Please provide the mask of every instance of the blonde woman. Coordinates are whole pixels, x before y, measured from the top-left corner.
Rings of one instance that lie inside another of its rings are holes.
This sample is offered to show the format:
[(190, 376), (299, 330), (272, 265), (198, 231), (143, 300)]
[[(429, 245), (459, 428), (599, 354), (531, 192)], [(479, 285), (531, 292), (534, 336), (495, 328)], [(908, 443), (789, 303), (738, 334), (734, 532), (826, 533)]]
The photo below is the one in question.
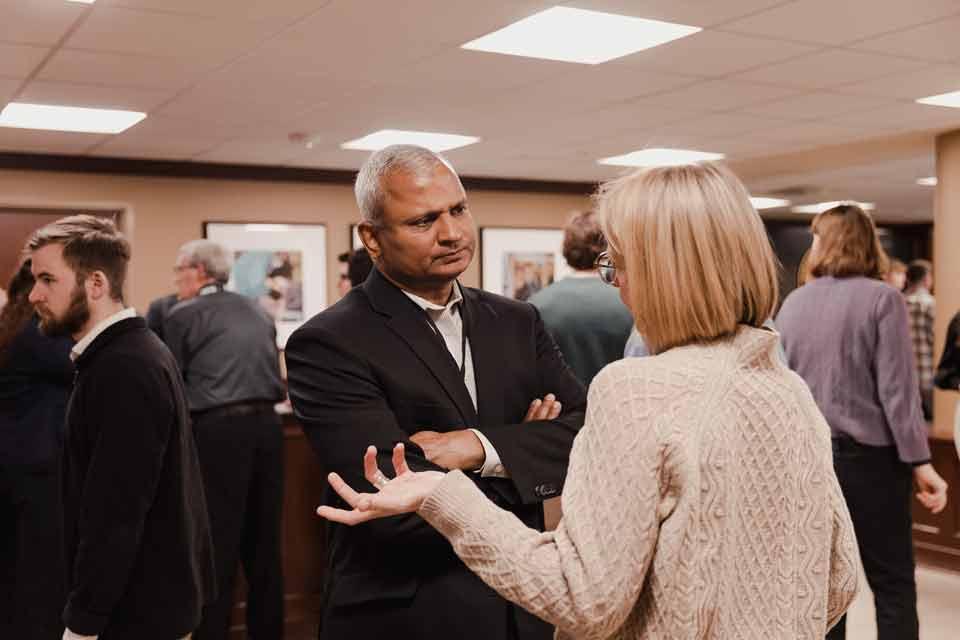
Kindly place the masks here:
[(377, 491), (359, 494), (333, 473), (328, 480), (352, 510), (323, 506), (317, 512), (331, 521), (362, 527), (367, 520), (415, 511), (448, 538), (462, 561), (502, 595), (556, 626), (559, 638), (735, 638), (822, 639), (853, 599), (857, 586), (858, 555), (851, 522), (832, 468), (829, 430), (803, 381), (778, 361), (776, 333), (761, 328), (777, 301), (776, 263), (763, 226), (738, 178), (719, 165), (648, 168), (604, 185), (597, 199), (610, 254), (598, 263), (603, 279), (619, 288), (653, 357), (619, 360), (603, 369), (590, 386), (587, 421), (574, 443), (562, 502), (564, 516), (555, 532), (542, 533), (528, 528), (484, 497), (466, 473), (410, 472), (400, 444), (393, 450), (394, 479), (388, 479), (377, 467), (372, 446), (364, 456), (365, 477)]

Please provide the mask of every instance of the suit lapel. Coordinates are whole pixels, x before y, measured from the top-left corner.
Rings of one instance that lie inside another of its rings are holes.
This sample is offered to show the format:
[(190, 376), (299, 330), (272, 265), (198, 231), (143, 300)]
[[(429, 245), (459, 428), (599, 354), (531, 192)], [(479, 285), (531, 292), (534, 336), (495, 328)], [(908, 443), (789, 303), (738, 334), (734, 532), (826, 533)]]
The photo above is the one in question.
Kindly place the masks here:
[(504, 414), (502, 381), (504, 368), (503, 357), (503, 345), (494, 328), (498, 326), (498, 316), (492, 308), (482, 302), (476, 290), (462, 287), (465, 310), (465, 327), (468, 332), (476, 384), (478, 411), (480, 420), (479, 425), (500, 425), (506, 423)]
[(388, 317), (386, 321), (388, 328), (400, 337), (427, 368), (456, 407), (463, 421), (463, 425), (436, 425), (440, 426), (476, 426), (478, 418), (458, 367), (441, 339), (435, 334), (422, 310), (399, 289), (374, 269), (363, 286), (368, 298), (376, 311)]

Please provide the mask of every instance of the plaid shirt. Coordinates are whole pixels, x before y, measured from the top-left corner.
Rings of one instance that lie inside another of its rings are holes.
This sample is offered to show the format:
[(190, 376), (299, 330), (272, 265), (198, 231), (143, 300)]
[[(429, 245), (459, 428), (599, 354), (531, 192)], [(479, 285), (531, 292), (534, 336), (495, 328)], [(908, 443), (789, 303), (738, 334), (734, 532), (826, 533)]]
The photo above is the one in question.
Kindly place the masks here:
[(933, 366), (934, 325), (935, 301), (933, 297), (926, 289), (921, 287), (907, 295), (905, 299), (908, 311), (911, 337), (920, 390), (932, 390), (934, 377)]

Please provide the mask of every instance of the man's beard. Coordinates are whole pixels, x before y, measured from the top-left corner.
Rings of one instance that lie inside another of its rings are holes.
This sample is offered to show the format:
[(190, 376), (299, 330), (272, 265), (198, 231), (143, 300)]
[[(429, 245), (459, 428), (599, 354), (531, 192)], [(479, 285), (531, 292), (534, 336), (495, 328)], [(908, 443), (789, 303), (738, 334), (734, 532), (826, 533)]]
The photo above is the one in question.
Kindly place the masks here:
[(39, 328), (45, 335), (53, 337), (77, 334), (90, 318), (90, 310), (87, 302), (84, 287), (77, 285), (72, 292), (70, 303), (62, 317), (55, 317), (47, 311), (46, 315), (39, 313)]

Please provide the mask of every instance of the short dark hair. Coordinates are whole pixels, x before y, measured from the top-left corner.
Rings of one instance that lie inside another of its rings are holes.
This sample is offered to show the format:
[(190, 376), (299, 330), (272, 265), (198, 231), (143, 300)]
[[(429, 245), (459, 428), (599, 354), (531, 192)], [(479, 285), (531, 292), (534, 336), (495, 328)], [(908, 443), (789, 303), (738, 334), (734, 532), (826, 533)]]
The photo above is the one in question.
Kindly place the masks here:
[(881, 245), (874, 221), (871, 216), (860, 207), (854, 204), (843, 204), (827, 210), (817, 215), (812, 222), (811, 231), (818, 236), (820, 241), (819, 249), (811, 259), (809, 266), (810, 272), (814, 277), (831, 276), (839, 278), (857, 276), (879, 279), (888, 271), (889, 260)]
[(348, 252), (339, 253), (337, 259), (339, 263), (348, 263), (350, 259), (352, 252)]
[(906, 282), (908, 287), (920, 284), (932, 270), (932, 263), (926, 260), (920, 259), (911, 261), (906, 271)]
[(573, 213), (564, 228), (563, 255), (570, 267), (575, 270), (583, 271), (592, 269), (598, 256), (606, 249), (606, 243), (600, 226), (593, 211), (586, 211)]
[(62, 244), (64, 262), (75, 272), (78, 284), (83, 282), (94, 271), (102, 271), (109, 281), (111, 299), (123, 302), (123, 290), (131, 251), (129, 243), (117, 229), (112, 219), (85, 214), (62, 218), (35, 231), (27, 242), (26, 250), (32, 252), (51, 244)]
[(358, 248), (349, 256), (347, 274), (352, 286), (357, 286), (365, 281), (373, 267), (372, 259), (370, 258), (369, 254), (365, 248)]

